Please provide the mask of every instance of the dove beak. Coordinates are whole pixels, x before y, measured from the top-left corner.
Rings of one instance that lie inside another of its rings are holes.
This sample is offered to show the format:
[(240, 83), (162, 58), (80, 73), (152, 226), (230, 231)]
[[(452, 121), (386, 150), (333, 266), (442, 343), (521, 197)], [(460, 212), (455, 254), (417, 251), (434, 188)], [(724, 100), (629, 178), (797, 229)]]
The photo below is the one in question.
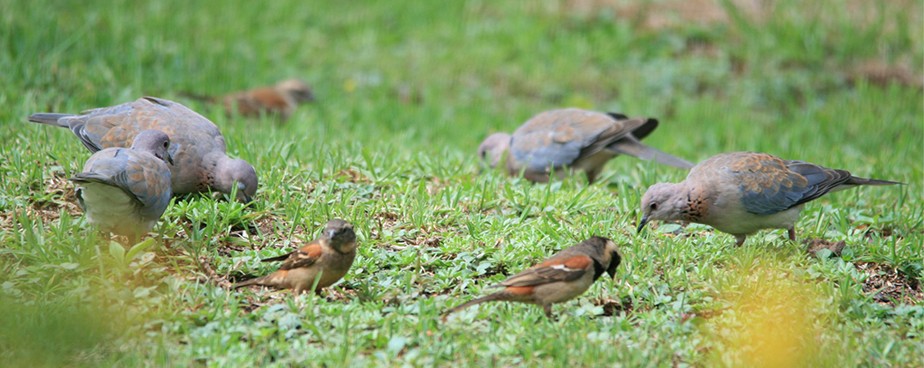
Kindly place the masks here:
[(640, 233), (648, 222), (649, 222), (648, 216), (646, 215), (644, 216), (643, 216), (639, 223), (637, 230), (637, 233)]
[(168, 151), (165, 156), (165, 160), (172, 166), (174, 165), (174, 161), (172, 156)]
[(243, 183), (237, 182), (237, 197), (242, 200), (244, 204), (250, 203), (252, 201), (252, 197), (246, 193), (245, 188), (246, 187)]

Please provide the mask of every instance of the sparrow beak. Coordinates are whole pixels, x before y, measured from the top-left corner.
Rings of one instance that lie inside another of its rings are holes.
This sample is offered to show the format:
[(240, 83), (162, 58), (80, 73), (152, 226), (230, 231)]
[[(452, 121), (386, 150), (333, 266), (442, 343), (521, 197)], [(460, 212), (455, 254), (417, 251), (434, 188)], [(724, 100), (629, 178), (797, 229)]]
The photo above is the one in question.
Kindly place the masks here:
[(647, 216), (648, 215), (646, 215), (642, 217), (641, 221), (640, 221), (637, 229), (637, 233), (640, 233), (645, 226), (648, 222), (649, 220)]

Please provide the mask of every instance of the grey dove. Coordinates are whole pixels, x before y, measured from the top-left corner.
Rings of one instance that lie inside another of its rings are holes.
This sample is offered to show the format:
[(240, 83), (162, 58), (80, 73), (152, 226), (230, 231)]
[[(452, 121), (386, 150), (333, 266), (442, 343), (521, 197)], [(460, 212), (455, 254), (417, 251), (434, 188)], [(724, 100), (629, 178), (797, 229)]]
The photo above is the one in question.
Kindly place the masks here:
[(768, 154), (747, 152), (717, 154), (693, 167), (684, 181), (677, 183), (659, 183), (650, 187), (642, 197), (641, 208), (643, 215), (638, 227), (639, 232), (651, 220), (694, 222), (709, 225), (720, 231), (734, 235), (738, 246), (744, 243), (746, 237), (760, 230), (778, 228), (787, 229), (790, 240), (795, 240), (794, 226), (805, 203), (821, 197), (827, 193), (862, 185), (883, 185), (902, 184), (898, 182), (857, 177), (844, 170), (832, 169), (802, 161), (784, 160)]
[(213, 190), (229, 194), (236, 188), (237, 200), (250, 203), (259, 183), (254, 168), (244, 160), (227, 157), (225, 140), (216, 125), (201, 115), (176, 102), (152, 97), (144, 97), (135, 101), (114, 106), (88, 110), (80, 114), (37, 113), (30, 116), (28, 121), (61, 127), (69, 128), (91, 152), (112, 147), (129, 147), (137, 134), (143, 130), (152, 129), (164, 132), (171, 138), (171, 154), (176, 163), (169, 166), (172, 173), (172, 190), (175, 195)]
[(171, 175), (167, 163), (172, 161), (168, 151), (170, 144), (169, 138), (165, 133), (154, 130), (144, 130), (136, 135), (131, 148), (106, 148), (95, 153), (86, 162), (82, 172), (69, 179), (76, 184), (76, 194), (80, 207), (85, 211), (88, 221), (103, 230), (128, 237), (132, 241), (136, 241), (153, 228), (168, 206), (171, 196)]
[(652, 118), (632, 118), (616, 113), (603, 113), (573, 108), (567, 108), (543, 112), (530, 118), (512, 134), (496, 133), (487, 137), (478, 148), (478, 155), (492, 167), (503, 164), (509, 175), (519, 175), (521, 171), (526, 179), (536, 182), (547, 182), (552, 171), (560, 178), (574, 170), (584, 171), (590, 183), (594, 181), (607, 161), (620, 154), (624, 154), (684, 169), (692, 168), (693, 164), (643, 144), (639, 141), (654, 130), (660, 122)]

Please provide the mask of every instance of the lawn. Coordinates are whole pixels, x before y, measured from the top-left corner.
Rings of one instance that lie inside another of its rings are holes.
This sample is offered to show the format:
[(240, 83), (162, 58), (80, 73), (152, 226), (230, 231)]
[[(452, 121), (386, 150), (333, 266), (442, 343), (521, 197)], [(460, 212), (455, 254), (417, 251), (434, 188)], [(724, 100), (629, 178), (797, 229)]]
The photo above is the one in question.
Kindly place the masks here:
[[(0, 0), (0, 287), (0, 366), (728, 366), (924, 366), (924, 200), (924, 78), (924, 1), (667, 0), (640, 2), (611, 0), (477, 1), (28, 1)], [(655, 224), (637, 235), (640, 195), (655, 182), (683, 180), (684, 171), (628, 157), (613, 159), (592, 186), (581, 175), (543, 185), (482, 168), (474, 150), (488, 133), (510, 131), (539, 111), (569, 106), (660, 118), (661, 124), (645, 143), (695, 162), (725, 151), (752, 150), (849, 170), (856, 175), (905, 182), (904, 186), (866, 187), (830, 194), (807, 205), (797, 226), (798, 242), (789, 242), (784, 231), (762, 231), (737, 248), (733, 237), (700, 225)], [(173, 99), (201, 112), (223, 129), (231, 154), (255, 165), (262, 186), (249, 207), (210, 194), (176, 197), (147, 241), (125, 247), (91, 229), (77, 206), (70, 178), (90, 155), (69, 131), (26, 122), (31, 112), (74, 112), (131, 101), (145, 94)], [(601, 278), (583, 296), (552, 308), (558, 319), (547, 320), (538, 306), (489, 302), (440, 320), (441, 311), (490, 291), (490, 285), (592, 235), (608, 236), (618, 243), (624, 259), (614, 279)], [(277, 255), (316, 238), (326, 220), (337, 217), (354, 223), (360, 244), (358, 258), (344, 280), (318, 296), (255, 288), (229, 291), (231, 283), (275, 270), (258, 259)], [(318, 101), (300, 107), (287, 122), (225, 115), (220, 107), (184, 98), (184, 93), (215, 94), (268, 84), (293, 76), (311, 82)], [(809, 243), (846, 245), (840, 254), (806, 252)]]

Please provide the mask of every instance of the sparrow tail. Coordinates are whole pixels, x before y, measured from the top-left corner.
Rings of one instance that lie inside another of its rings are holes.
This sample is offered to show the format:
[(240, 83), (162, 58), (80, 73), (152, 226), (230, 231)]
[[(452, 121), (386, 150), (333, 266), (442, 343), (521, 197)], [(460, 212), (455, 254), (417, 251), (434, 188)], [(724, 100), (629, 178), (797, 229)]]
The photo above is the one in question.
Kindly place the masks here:
[(60, 119), (73, 116), (75, 116), (71, 114), (53, 113), (37, 113), (29, 116), (28, 119), (31, 122), (67, 128), (68, 124), (61, 122)]
[(257, 278), (256, 278), (240, 282), (233, 285), (232, 285), (231, 289), (236, 289), (252, 285), (259, 285), (263, 282), (265, 277), (259, 277)]
[(503, 292), (498, 292), (486, 296), (474, 299), (445, 311), (443, 314), (444, 317), (450, 314), (469, 307), (485, 302), (503, 299)]
[(292, 253), (288, 253), (278, 256), (269, 258), (261, 259), (261, 262), (270, 262), (283, 261), (287, 259), (290, 255)]

